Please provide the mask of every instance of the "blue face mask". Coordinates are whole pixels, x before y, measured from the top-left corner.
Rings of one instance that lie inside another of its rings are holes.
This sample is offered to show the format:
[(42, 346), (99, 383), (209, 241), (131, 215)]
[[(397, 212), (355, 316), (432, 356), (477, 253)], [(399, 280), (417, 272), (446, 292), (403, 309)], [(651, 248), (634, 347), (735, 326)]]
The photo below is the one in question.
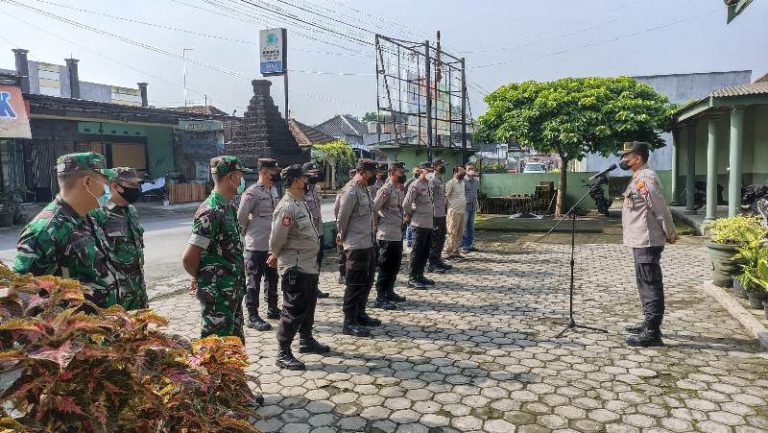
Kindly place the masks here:
[(104, 194), (96, 198), (99, 205), (103, 207), (104, 206), (108, 203), (111, 196), (109, 187), (106, 183), (104, 186)]

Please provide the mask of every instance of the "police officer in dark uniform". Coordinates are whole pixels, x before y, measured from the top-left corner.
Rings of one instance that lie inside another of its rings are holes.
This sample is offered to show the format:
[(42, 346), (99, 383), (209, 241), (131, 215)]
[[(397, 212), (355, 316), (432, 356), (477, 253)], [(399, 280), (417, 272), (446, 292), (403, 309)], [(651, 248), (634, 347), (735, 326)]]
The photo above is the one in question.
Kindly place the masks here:
[(404, 163), (398, 162), (392, 162), (389, 166), (389, 179), (378, 191), (374, 201), (373, 210), (378, 216), (376, 236), (378, 248), (377, 259), (378, 272), (376, 280), (377, 297), (373, 307), (388, 309), (396, 309), (394, 302), (404, 302), (405, 298), (396, 294), (394, 288), (399, 270), (401, 265), (403, 248), (403, 227), (404, 217), (402, 203), (404, 196), (402, 186), (406, 180)]
[[(341, 201), (348, 189), (353, 183), (356, 173), (356, 169), (350, 169), (348, 182), (340, 189), (336, 196), (333, 210), (335, 219), (338, 219), (338, 215)], [(343, 245), (337, 245), (337, 251), (339, 254), (338, 270), (339, 272), (338, 283), (343, 285), (346, 284), (346, 255), (343, 248)]]
[[(320, 236), (320, 248), (317, 259), (319, 268), (322, 268), (322, 261), (324, 257), (324, 247), (325, 243), (323, 222), (322, 217), (322, 197), (317, 188), (317, 183), (321, 181), (323, 177), (320, 168), (318, 164), (314, 162), (307, 162), (302, 167), (304, 171), (310, 173), (309, 180), (309, 189), (305, 196), (305, 200), (310, 211), (315, 225)], [(320, 290), (318, 286), (318, 298), (328, 298), (329, 294)]]
[(434, 173), (429, 180), (429, 182), (432, 193), (434, 209), (434, 220), (432, 242), (429, 257), (429, 262), (428, 271), (442, 273), (453, 268), (442, 260), (442, 251), (445, 244), (447, 232), (447, 211), (445, 193), (445, 185), (442, 177), (446, 170), (444, 160), (438, 159), (433, 162)]
[(626, 331), (633, 334), (626, 338), (627, 345), (645, 347), (663, 345), (660, 328), (665, 310), (664, 290), (660, 260), (665, 244), (674, 244), (677, 239), (673, 218), (663, 196), (659, 179), (655, 172), (648, 167), (649, 148), (647, 144), (642, 142), (624, 143), (620, 168), (634, 172), (632, 178), (624, 193), (624, 204), (622, 210), (623, 240), (625, 245), (633, 249), (637, 285), (644, 313), (644, 322), (626, 327)]
[(424, 289), (435, 284), (433, 280), (424, 277), (424, 271), (429, 255), (431, 247), (434, 221), (434, 212), (433, 193), (427, 176), (433, 172), (432, 162), (424, 162), (418, 165), (420, 171), (419, 178), (410, 185), (406, 193), (403, 203), (403, 210), (406, 217), (406, 222), (410, 222), (414, 235), (414, 241), (410, 259), (410, 275), (408, 286), (417, 289)]
[(372, 200), (368, 188), (376, 182), (376, 162), (369, 159), (360, 159), (357, 165), (357, 172), (348, 190), (341, 200), (337, 223), (337, 244), (342, 244), (347, 258), (346, 275), (346, 287), (343, 303), (344, 321), (343, 334), (367, 337), (371, 332), (363, 326), (379, 326), (382, 322), (367, 315), (365, 311), (369, 294), (374, 282), (375, 273), (374, 236)]
[(276, 365), (282, 368), (293, 370), (305, 370), (305, 365), (295, 358), (291, 350), (291, 344), (298, 331), (300, 339), (299, 352), (323, 354), (331, 350), (328, 346), (317, 341), (312, 334), (317, 297), (317, 284), (319, 273), (317, 254), (320, 247), (319, 236), (304, 198), (307, 189), (309, 173), (303, 170), (301, 165), (295, 164), (281, 170), (281, 176), (287, 191), (274, 211), (269, 247), (268, 266), (277, 267), (281, 278), (281, 287), (283, 294), (282, 311), (277, 336), (279, 350)]

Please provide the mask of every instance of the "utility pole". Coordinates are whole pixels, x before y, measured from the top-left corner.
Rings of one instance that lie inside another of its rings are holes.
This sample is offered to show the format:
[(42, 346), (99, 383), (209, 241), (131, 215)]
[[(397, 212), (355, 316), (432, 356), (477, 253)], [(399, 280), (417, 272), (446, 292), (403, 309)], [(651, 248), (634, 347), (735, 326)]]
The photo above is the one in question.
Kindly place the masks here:
[(193, 51), (195, 48), (182, 48), (183, 68), (183, 89), (184, 105), (186, 108), (188, 104), (187, 81), (187, 76), (186, 53), (188, 51)]
[(465, 166), (467, 162), (467, 97), (466, 74), (466, 65), (465, 58), (461, 58), (461, 99), (462, 97), (461, 106), (461, 124), (462, 156), (462, 162)]
[(429, 40), (424, 42), (425, 50), (425, 68), (426, 94), (427, 132), (427, 160), (432, 163), (432, 147), (433, 143), (432, 130), (432, 100), (431, 89), (432, 85), (431, 57)]

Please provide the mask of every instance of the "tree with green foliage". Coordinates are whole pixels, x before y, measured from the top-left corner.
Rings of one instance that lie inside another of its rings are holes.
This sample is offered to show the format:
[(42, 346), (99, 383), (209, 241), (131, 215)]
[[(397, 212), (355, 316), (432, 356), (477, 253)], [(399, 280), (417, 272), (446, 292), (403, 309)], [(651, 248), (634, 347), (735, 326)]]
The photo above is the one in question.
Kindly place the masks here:
[(567, 78), (549, 82), (528, 82), (505, 85), (485, 97), (489, 110), (479, 118), (480, 127), (474, 138), (481, 142), (510, 142), (514, 139), (524, 146), (535, 148), (539, 151), (557, 153), (562, 161), (558, 191), (556, 214), (560, 215), (564, 209), (567, 186), (567, 166), (572, 161), (577, 161), (594, 152), (606, 156), (620, 151), (625, 141), (646, 141), (654, 149), (664, 145), (659, 132), (671, 130), (675, 106), (669, 102), (666, 96), (656, 93), (652, 88), (629, 77), (610, 78)]
[(355, 154), (351, 146), (348, 142), (341, 140), (336, 140), (325, 143), (312, 146), (312, 158), (322, 161), (331, 167), (331, 186), (333, 189), (337, 188), (337, 166), (342, 163), (353, 163), (355, 160)]

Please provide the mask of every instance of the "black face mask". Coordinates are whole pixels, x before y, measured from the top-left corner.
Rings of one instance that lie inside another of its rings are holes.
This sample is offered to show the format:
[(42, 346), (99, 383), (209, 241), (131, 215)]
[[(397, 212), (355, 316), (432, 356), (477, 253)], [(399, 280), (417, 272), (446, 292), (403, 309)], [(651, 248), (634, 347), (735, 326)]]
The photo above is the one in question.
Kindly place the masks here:
[(459, 181), (463, 180), (464, 179), (466, 175), (464, 174), (459, 174), (457, 177)]
[(399, 177), (398, 175), (397, 181), (398, 183), (403, 184), (405, 183), (407, 179), (405, 175), (400, 175)]
[(271, 181), (274, 183), (279, 183), (281, 180), (280, 174), (276, 173), (275, 174), (271, 174)]
[(139, 199), (142, 194), (141, 188), (133, 188), (123, 187), (123, 192), (119, 193), (121, 197), (125, 199), (129, 204), (135, 203)]
[(438, 171), (439, 174), (444, 174), (446, 172), (446, 168), (444, 167), (440, 167)]
[(619, 164), (619, 167), (623, 170), (629, 170), (630, 168), (629, 163), (625, 160), (621, 160)]
[(367, 182), (368, 186), (373, 186), (376, 182), (376, 177), (374, 176), (372, 176), (368, 178)]

